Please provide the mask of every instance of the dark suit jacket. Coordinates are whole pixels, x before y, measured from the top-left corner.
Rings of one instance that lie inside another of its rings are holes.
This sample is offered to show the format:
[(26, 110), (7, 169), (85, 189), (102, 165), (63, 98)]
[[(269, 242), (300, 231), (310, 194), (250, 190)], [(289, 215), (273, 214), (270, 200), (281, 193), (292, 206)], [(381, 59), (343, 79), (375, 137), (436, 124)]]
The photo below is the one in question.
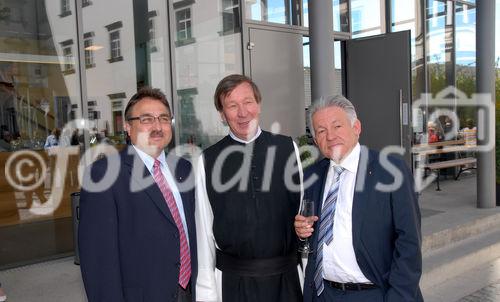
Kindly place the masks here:
[[(379, 182), (386, 185), (394, 183), (394, 176), (385, 168), (381, 165), (378, 152), (372, 151), (362, 146), (356, 181), (356, 186), (360, 185), (364, 182), (364, 189), (360, 191), (356, 188), (353, 199), (352, 218), (353, 245), (358, 265), (365, 276), (385, 292), (385, 302), (396, 301), (404, 302), (423, 301), (419, 286), (419, 282), (422, 270), (420, 212), (414, 187), (413, 178), (405, 163), (399, 158), (389, 157), (389, 162), (402, 173), (403, 181), (400, 187), (390, 192), (382, 192), (374, 188)], [(326, 178), (330, 163), (329, 159), (323, 159), (305, 171), (304, 181), (315, 174), (318, 178), (311, 187), (306, 190), (305, 195), (316, 202), (318, 216), (321, 216), (321, 206)], [(314, 285), (314, 274), (316, 259), (316, 252), (309, 254), (308, 264), (306, 270), (304, 288), (304, 301), (310, 302), (316, 293)], [(317, 232), (314, 232), (311, 240), (313, 251), (317, 250)], [(320, 229), (317, 224), (315, 230)]]
[[(96, 183), (101, 181), (105, 176), (107, 181), (113, 180), (111, 176), (105, 174), (111, 161), (104, 159), (98, 160), (85, 172), (80, 200), (79, 248), (82, 275), (89, 302), (104, 302), (139, 301), (152, 302), (177, 301), (178, 279), (180, 264), (179, 233), (162, 193), (133, 147), (130, 146), (113, 159), (119, 160), (119, 169), (114, 168), (108, 169), (119, 174), (109, 189), (93, 192), (88, 185), (90, 179)], [(179, 189), (187, 222), (192, 265), (191, 288), (193, 292), (193, 302), (197, 269), (194, 187), (191, 183), (190, 191), (184, 192)], [(192, 166), (188, 161), (178, 158), (176, 167), (169, 156), (167, 162), (178, 185), (184, 181), (193, 181), (193, 177), (188, 177), (192, 171)], [(131, 188), (131, 183), (137, 185), (141, 178), (148, 178), (153, 183), (146, 188), (135, 192)], [(134, 157), (138, 168), (133, 175)]]

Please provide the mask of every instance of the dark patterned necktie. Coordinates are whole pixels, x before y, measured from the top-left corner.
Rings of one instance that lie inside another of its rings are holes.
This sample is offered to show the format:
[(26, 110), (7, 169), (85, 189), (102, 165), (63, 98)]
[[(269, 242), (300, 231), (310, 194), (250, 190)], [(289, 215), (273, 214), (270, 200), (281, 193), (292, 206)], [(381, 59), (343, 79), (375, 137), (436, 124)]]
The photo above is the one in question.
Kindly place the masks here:
[(323, 254), (323, 243), (328, 245), (332, 242), (333, 236), (333, 224), (340, 182), (339, 182), (341, 174), (346, 170), (340, 166), (334, 166), (335, 176), (331, 178), (333, 181), (328, 194), (324, 202), (321, 213), (320, 224), (318, 236), (318, 240), (316, 264), (314, 277), (314, 281), (318, 297), (324, 289), (323, 276), (323, 268), (322, 264)]

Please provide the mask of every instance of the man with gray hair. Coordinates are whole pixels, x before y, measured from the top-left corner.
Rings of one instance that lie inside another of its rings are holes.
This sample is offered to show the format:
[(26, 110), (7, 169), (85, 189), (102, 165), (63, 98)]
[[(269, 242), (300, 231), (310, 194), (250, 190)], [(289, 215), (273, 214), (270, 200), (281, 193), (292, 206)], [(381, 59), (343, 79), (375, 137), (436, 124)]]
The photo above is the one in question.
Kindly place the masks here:
[[(304, 284), (304, 301), (406, 301), (423, 301), (419, 286), (422, 267), (421, 254), (421, 241), (420, 214), (412, 176), (403, 160), (391, 156), (385, 157), (374, 151), (361, 146), (358, 141), (361, 131), (361, 123), (357, 118), (355, 109), (351, 102), (342, 96), (321, 99), (313, 103), (309, 111), (314, 140), (325, 158), (308, 169), (304, 174), (305, 181), (315, 174), (318, 179), (305, 191), (305, 197), (315, 201), (317, 217), (312, 219), (297, 215), (295, 221), (296, 234), (301, 238), (311, 237), (311, 248), (314, 252), (309, 255)], [(315, 231), (311, 226), (316, 221)]]

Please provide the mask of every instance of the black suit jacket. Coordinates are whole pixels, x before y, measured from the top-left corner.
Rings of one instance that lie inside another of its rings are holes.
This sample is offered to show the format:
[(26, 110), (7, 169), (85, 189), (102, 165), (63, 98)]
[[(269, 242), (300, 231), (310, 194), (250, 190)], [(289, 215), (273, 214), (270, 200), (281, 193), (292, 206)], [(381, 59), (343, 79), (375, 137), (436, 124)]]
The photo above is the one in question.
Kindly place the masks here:
[[(394, 189), (386, 192), (376, 189), (377, 183), (388, 185), (394, 183), (395, 179), (394, 174), (388, 171), (386, 163), (383, 167), (379, 157), (379, 153), (362, 146), (353, 201), (352, 216), (352, 232), (354, 250), (357, 262), (364, 275), (383, 290), (386, 302), (395, 301), (423, 301), (419, 286), (419, 282), (422, 269), (421, 246), (421, 221), (419, 208), (412, 175), (406, 165), (400, 158), (388, 157), (389, 169), (396, 169), (401, 173), (398, 179), (402, 180), (401, 185)], [(313, 175), (317, 175), (317, 180), (305, 191), (305, 197), (315, 201), (317, 213), (321, 216), (321, 206), (327, 173), (330, 165), (330, 159), (323, 159), (304, 172), (304, 182)], [(316, 293), (314, 283), (314, 275), (316, 260), (316, 252), (309, 255), (304, 284), (304, 301), (310, 302)], [(313, 250), (317, 251), (317, 232), (314, 232), (311, 241)], [(315, 230), (320, 229), (317, 224)]]
[[(101, 159), (90, 166), (85, 173), (80, 200), (79, 250), (82, 275), (89, 302), (105, 302), (138, 301), (153, 302), (177, 301), (178, 279), (180, 264), (179, 233), (162, 193), (133, 147), (129, 147), (110, 159)], [(192, 172), (192, 165), (187, 160), (167, 156), (167, 163), (179, 187), (186, 186), (190, 188), (187, 192), (179, 189), (183, 204), (188, 230), (192, 270), (191, 281), (193, 293), (193, 302), (195, 299), (194, 286), (197, 272), (196, 235), (194, 212), (195, 208), (193, 177), (189, 177)], [(89, 185), (91, 181), (95, 183), (106, 181), (111, 185), (106, 190), (97, 189)], [(143, 178), (151, 184), (145, 188), (136, 190)], [(117, 174), (116, 181), (113, 177), (113, 173)]]

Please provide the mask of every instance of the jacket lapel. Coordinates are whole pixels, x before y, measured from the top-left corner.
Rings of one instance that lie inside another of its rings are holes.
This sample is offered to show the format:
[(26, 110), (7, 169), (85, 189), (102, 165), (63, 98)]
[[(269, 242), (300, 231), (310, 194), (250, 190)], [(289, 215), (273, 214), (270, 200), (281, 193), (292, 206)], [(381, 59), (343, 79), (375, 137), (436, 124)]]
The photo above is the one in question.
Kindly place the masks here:
[[(145, 183), (146, 182), (150, 184), (142, 190), (148, 196), (150, 201), (154, 203), (159, 210), (167, 219), (170, 222), (175, 226), (176, 226), (175, 222), (171, 214), (167, 204), (164, 197), (149, 171), (133, 147), (129, 146), (127, 150), (122, 151), (124, 152), (123, 161), (125, 166), (128, 167), (131, 178), (131, 182), (133, 181), (139, 184)], [(142, 173), (138, 172), (142, 170)]]
[(315, 195), (313, 200), (317, 200), (318, 201), (316, 206), (317, 210), (316, 212), (318, 217), (321, 217), (321, 213), (323, 200), (324, 193), (326, 182), (327, 177), (330, 165), (330, 160), (328, 159), (324, 159), (322, 163), (318, 172), (318, 176), (320, 177), (316, 183), (320, 186), (315, 190), (314, 189), (314, 194), (318, 194), (316, 195)]
[(370, 191), (374, 186), (373, 182), (376, 178), (374, 174), (374, 161), (375, 159), (373, 155), (366, 146), (361, 146), (360, 158), (357, 171), (355, 190), (353, 199), (352, 214), (352, 221), (353, 243), (355, 247), (360, 245), (360, 237), (363, 221), (363, 217), (365, 213), (367, 200), (368, 200)]
[[(321, 219), (321, 212), (323, 200), (324, 190), (326, 180), (330, 164), (330, 160), (325, 158), (318, 165), (314, 173), (318, 178), (314, 183), (310, 189), (311, 195), (307, 197), (315, 201), (316, 215)], [(317, 247), (317, 240), (318, 232), (314, 232), (310, 241), (312, 245), (311, 248), (316, 251)], [(310, 255), (312, 263), (315, 263), (316, 253), (311, 253)], [(319, 220), (316, 222), (315, 229), (319, 230)]]

